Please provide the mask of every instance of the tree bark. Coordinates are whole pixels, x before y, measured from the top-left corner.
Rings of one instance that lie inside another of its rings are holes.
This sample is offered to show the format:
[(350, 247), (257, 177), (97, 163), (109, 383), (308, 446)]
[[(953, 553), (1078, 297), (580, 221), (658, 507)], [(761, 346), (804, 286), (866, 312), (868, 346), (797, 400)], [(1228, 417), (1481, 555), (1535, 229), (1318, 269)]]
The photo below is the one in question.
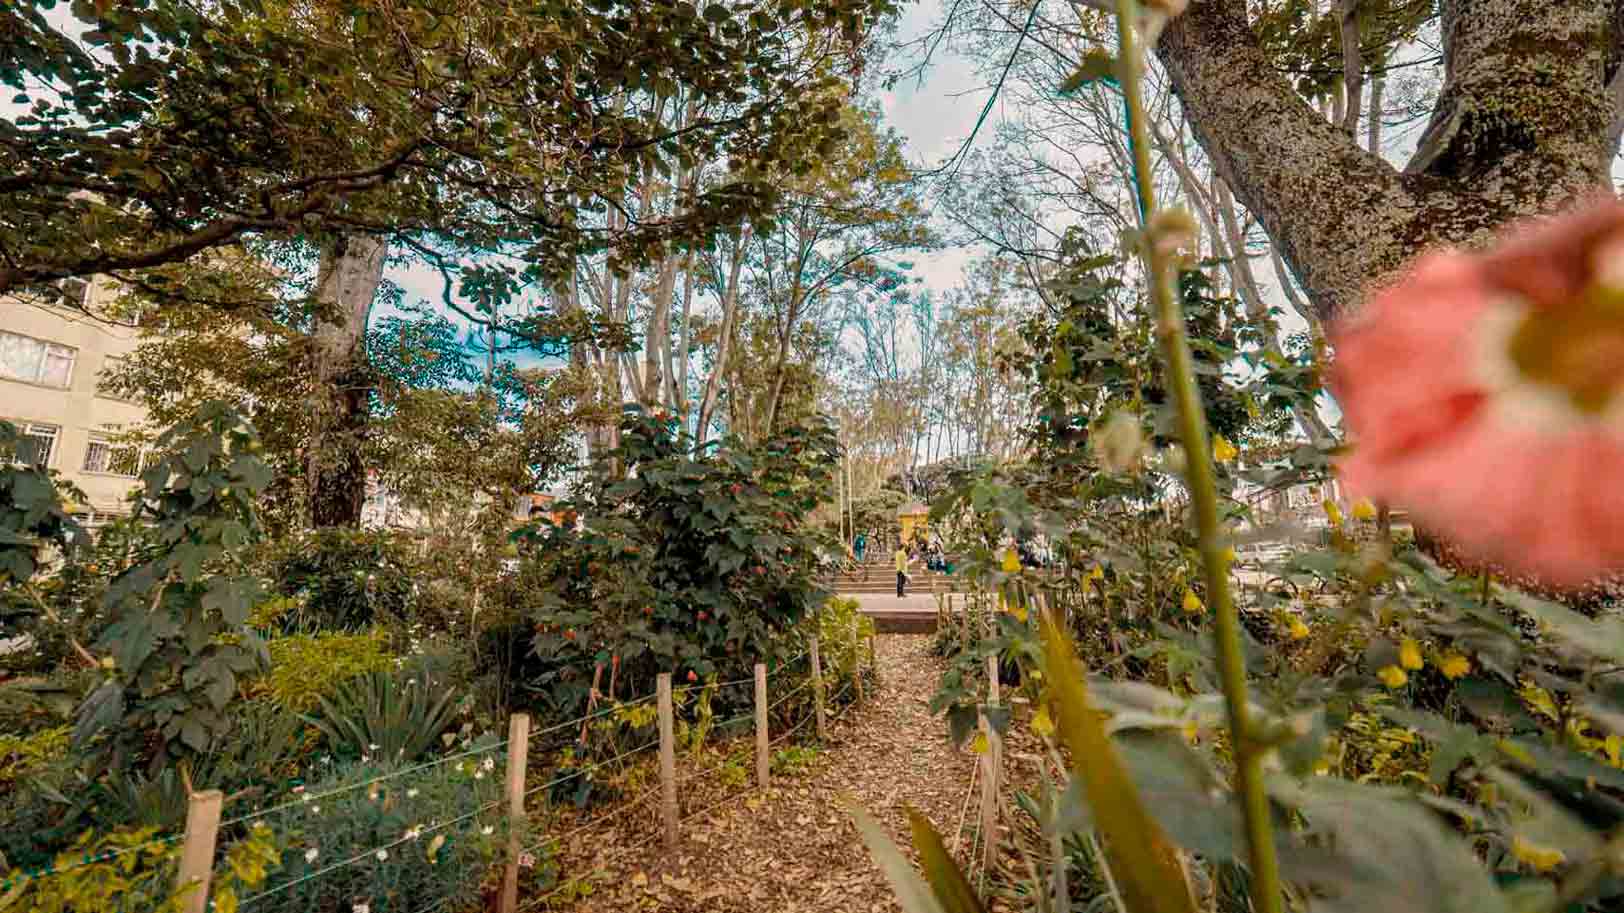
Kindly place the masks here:
[(744, 256), (751, 229), (747, 227), (741, 231), (734, 244), (726, 286), (722, 291), (723, 313), (717, 344), (716, 358), (706, 382), (698, 412), (695, 434), (697, 442), (708, 440), (708, 430), (726, 374), (736, 324), (740, 291), (739, 285)]
[(1383, 104), (1385, 77), (1377, 74), (1372, 80), (1367, 125), (1367, 151), (1374, 155), (1381, 156)]
[(1359, 12), (1359, 0), (1340, 0), (1340, 41), (1344, 67), (1343, 76), (1343, 87), (1345, 95), (1341, 125), (1344, 131), (1351, 137), (1357, 136), (1358, 123), (1363, 105), (1363, 64), (1360, 43)]
[(1475, 245), (1517, 216), (1553, 212), (1607, 184), (1612, 148), (1608, 144), (1614, 109), (1606, 87), (1618, 64), (1618, 1), (1444, 0), (1445, 81), (1415, 158), (1402, 173), (1358, 145), (1352, 136), (1317, 115), (1273, 67), (1248, 23), (1245, 0), (1193, 0), (1184, 14), (1168, 23), (1156, 48), (1200, 143), (1241, 202), (1258, 217), (1304, 287), (1318, 315), (1326, 321), (1354, 307), (1368, 288), (1391, 278), (1424, 248), (1440, 243)]
[(381, 282), (387, 247), (384, 241), (365, 235), (341, 234), (332, 239), (321, 255), (314, 296), (322, 312), (312, 339), (312, 372), (314, 379), (312, 429), (306, 457), (309, 504), (313, 527), (358, 527), (368, 482), (361, 454), (367, 431), (372, 380), (364, 344), (370, 308)]

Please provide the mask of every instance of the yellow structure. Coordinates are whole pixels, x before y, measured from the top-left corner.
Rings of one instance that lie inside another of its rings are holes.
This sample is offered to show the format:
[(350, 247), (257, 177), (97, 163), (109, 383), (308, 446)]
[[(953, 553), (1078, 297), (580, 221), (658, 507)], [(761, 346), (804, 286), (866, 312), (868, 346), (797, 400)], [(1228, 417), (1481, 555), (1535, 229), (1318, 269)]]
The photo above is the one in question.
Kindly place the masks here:
[(910, 501), (898, 509), (898, 514), (900, 541), (905, 544), (912, 542), (916, 534), (922, 539), (928, 536), (929, 532), (928, 521), (928, 509), (926, 505), (916, 501)]
[[(106, 323), (76, 309), (23, 296), (0, 297), (0, 417), (18, 426), (24, 437), (22, 459), (42, 462), (84, 491), (89, 503), (77, 505), (75, 512), (94, 525), (102, 515), (127, 513), (126, 495), (137, 483), (143, 456), (141, 450), (118, 443), (117, 434), (137, 427), (147, 418), (143, 407), (106, 394), (99, 383), (100, 374), (137, 346), (137, 329)], [(115, 293), (107, 284), (67, 280), (62, 290), (95, 314), (99, 302)]]

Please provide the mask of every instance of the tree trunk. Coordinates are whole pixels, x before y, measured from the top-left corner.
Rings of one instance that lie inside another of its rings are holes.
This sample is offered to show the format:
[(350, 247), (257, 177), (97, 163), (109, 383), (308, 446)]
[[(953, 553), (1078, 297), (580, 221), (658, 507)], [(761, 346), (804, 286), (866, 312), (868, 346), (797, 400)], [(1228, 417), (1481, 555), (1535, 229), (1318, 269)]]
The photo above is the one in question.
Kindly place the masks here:
[(1607, 84), (1618, 66), (1617, 1), (1444, 0), (1442, 16), (1446, 79), (1416, 156), (1402, 173), (1359, 146), (1351, 135), (1316, 114), (1272, 65), (1248, 23), (1245, 0), (1193, 0), (1184, 14), (1169, 22), (1156, 46), (1197, 138), (1237, 197), (1262, 223), (1299, 279), (1322, 320), (1354, 307), (1368, 288), (1393, 276), (1419, 251), (1436, 243), (1480, 244), (1507, 221), (1522, 215), (1553, 212), (1607, 184), (1613, 107)]
[(1360, 43), (1359, 14), (1359, 0), (1340, 0), (1340, 42), (1344, 65), (1343, 84), (1345, 95), (1341, 124), (1344, 131), (1351, 137), (1356, 137), (1359, 119), (1363, 104), (1363, 64)]
[(319, 527), (359, 526), (367, 483), (361, 452), (367, 430), (372, 379), (364, 344), (369, 311), (381, 281), (387, 247), (384, 241), (366, 235), (342, 234), (335, 237), (322, 253), (314, 296), (322, 312), (312, 340), (312, 372), (314, 379), (312, 427), (306, 458), (308, 493), (312, 526)]
[(707, 379), (699, 407), (695, 432), (696, 441), (701, 443), (708, 439), (708, 431), (726, 374), (737, 316), (740, 293), (740, 275), (751, 229), (746, 227), (738, 235), (732, 252), (729, 275), (722, 293), (723, 313), (718, 337), (715, 361)]
[(1383, 101), (1385, 77), (1377, 74), (1372, 80), (1367, 125), (1367, 151), (1374, 155), (1381, 156)]

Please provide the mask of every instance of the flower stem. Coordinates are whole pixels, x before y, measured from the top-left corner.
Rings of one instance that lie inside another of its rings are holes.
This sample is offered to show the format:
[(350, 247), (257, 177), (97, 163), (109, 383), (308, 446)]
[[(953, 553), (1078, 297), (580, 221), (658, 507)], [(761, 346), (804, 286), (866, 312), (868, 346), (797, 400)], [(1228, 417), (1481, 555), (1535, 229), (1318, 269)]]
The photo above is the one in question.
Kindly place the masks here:
[[(1229, 574), (1221, 540), (1216, 485), (1210, 443), (1188, 343), (1181, 305), (1176, 292), (1172, 249), (1154, 235), (1154, 219), (1140, 248), (1146, 263), (1155, 318), (1168, 373), (1167, 381), (1179, 413), (1179, 433), (1187, 455), (1187, 480), (1197, 524), (1207, 588), (1216, 623), (1217, 662), (1223, 686), (1236, 767), (1235, 788), (1243, 803), (1253, 888), (1252, 904), (1257, 913), (1281, 913), (1281, 894), (1277, 856), (1262, 775), (1262, 759), (1268, 748), (1259, 741), (1250, 718), (1238, 615), (1229, 586)], [(1138, 5), (1137, 0), (1117, 0), (1121, 84), (1128, 107), (1138, 196), (1145, 212), (1155, 213), (1156, 203), (1142, 86), (1142, 54), (1133, 26)]]

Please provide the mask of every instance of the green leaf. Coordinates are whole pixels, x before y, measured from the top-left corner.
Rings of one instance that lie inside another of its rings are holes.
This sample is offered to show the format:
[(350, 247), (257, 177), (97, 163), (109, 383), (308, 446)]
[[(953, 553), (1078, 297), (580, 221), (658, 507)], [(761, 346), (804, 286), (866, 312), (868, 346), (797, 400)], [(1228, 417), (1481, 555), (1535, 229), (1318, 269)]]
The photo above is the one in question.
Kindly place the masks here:
[(1388, 913), (1507, 913), (1507, 903), (1480, 862), (1460, 836), (1444, 826), (1437, 814), (1402, 790), (1361, 785), (1326, 777), (1313, 777), (1297, 783), (1278, 779), (1271, 784), (1271, 793), (1297, 809), (1305, 821), (1301, 839), (1282, 846), (1282, 874), (1291, 881), (1313, 889), (1315, 912), (1350, 913), (1378, 910)]
[(880, 826), (850, 799), (845, 801), (862, 838), (878, 866), (890, 882), (904, 913), (947, 913), (941, 905), (932, 889), (922, 880), (908, 860)]
[(1140, 913), (1194, 913), (1195, 905), (1176, 852), (1146, 809), (1143, 800), (1108, 737), (1100, 716), (1088, 701), (1083, 670), (1068, 636), (1049, 617), (1044, 618), (1047, 696), (1057, 711), (1058, 732), (1071, 753), (1074, 777), (1081, 780), (1105, 841), (1106, 852), (1112, 871), (1117, 874), (1128, 909)]
[(940, 836), (925, 817), (912, 807), (906, 807), (914, 846), (920, 857), (925, 877), (942, 909), (948, 913), (981, 913), (983, 908), (967, 880), (947, 850)]

